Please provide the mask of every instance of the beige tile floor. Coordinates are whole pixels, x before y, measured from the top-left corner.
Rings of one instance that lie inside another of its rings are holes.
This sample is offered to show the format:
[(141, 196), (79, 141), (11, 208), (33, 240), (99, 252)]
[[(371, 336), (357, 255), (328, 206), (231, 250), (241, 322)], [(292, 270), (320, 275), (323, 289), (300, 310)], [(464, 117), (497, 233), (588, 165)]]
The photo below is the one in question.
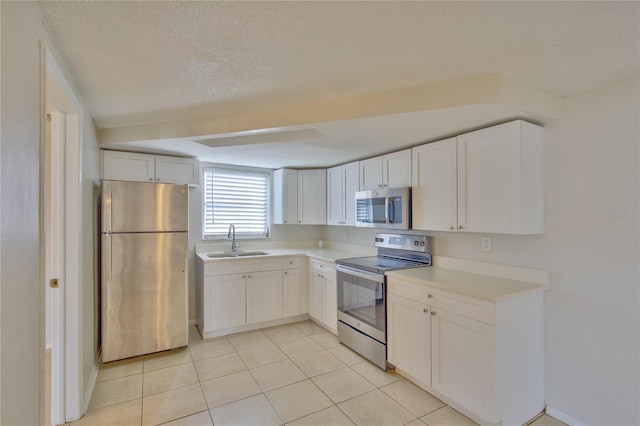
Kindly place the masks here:
[[(72, 425), (217, 425), (385, 425), (435, 426), (440, 425), (464, 426), (477, 424), (395, 373), (382, 371), (338, 342), (337, 337), (310, 321), (292, 324), (202, 341), (195, 327), (190, 327), (189, 348), (109, 364), (101, 367), (88, 412)], [(533, 426), (562, 426), (561, 422), (545, 415), (534, 422)]]

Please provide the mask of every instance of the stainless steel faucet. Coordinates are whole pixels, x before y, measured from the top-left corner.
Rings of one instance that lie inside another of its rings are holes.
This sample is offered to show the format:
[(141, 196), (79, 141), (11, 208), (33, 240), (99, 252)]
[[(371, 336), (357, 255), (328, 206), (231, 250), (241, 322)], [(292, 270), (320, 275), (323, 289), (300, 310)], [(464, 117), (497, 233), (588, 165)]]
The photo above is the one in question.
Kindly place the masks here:
[(232, 238), (231, 251), (235, 253), (237, 251), (239, 244), (240, 243), (236, 242), (236, 237), (235, 228), (234, 224), (230, 224), (227, 238)]

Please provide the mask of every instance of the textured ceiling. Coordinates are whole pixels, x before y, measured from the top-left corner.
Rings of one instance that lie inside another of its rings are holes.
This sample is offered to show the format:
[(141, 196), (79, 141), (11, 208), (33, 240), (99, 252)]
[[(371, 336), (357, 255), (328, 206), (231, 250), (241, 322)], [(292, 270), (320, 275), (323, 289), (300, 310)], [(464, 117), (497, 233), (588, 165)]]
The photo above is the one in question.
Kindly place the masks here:
[(640, 3), (636, 2), (323, 2), (306, 1), (296, 2), (188, 1), (166, 2), (36, 2), (37, 9), (80, 94), (100, 129), (207, 117), (215, 118), (282, 105), (357, 95), (488, 74), (504, 74), (559, 98), (620, 80), (639, 72), (639, 39)]

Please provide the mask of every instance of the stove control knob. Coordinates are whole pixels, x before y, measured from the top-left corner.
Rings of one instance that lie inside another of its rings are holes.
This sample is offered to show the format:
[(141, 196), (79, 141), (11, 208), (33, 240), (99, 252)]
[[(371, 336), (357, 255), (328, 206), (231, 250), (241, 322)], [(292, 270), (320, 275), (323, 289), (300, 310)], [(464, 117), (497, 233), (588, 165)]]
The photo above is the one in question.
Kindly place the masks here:
[(421, 246), (425, 246), (425, 242), (421, 242), (420, 245)]

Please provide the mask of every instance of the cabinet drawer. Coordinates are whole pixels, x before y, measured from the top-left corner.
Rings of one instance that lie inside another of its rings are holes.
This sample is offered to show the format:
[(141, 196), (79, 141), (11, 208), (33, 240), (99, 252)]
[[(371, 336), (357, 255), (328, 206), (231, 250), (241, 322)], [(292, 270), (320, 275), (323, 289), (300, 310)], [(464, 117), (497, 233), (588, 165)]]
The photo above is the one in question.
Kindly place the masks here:
[(416, 284), (396, 279), (389, 279), (388, 290), (390, 293), (423, 303), (428, 305), (435, 309), (442, 309), (472, 319), (484, 322), (491, 325), (495, 324), (494, 315), (494, 303), (487, 300), (476, 298), (432, 288), (424, 285)]
[(283, 258), (282, 263), (282, 268), (285, 269), (294, 269), (299, 268), (300, 257), (291, 257), (289, 258)]
[(311, 260), (311, 268), (317, 271), (322, 272), (322, 271), (327, 272), (335, 272), (335, 266), (331, 264), (315, 260)]
[(281, 270), (283, 267), (283, 263), (282, 258), (271, 258), (269, 259), (261, 259), (247, 260), (233, 259), (211, 262), (207, 262), (204, 266), (204, 276), (231, 274), (248, 272), (252, 272), (276, 270)]

